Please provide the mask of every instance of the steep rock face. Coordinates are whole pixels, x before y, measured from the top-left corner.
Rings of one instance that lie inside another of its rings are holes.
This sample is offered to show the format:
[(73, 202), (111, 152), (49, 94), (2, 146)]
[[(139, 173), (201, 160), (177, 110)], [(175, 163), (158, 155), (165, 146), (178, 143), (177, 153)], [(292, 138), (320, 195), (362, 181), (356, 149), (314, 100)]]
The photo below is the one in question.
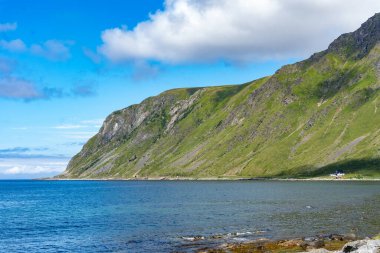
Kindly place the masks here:
[(340, 168), (355, 176), (378, 176), (380, 165), (380, 84), (379, 80), (380, 72), (380, 15), (377, 14), (366, 22), (355, 32), (343, 35), (333, 42), (327, 50), (316, 54), (304, 61), (283, 67), (272, 76), (241, 85), (231, 86), (171, 90), (119, 111), (112, 113), (105, 121), (98, 134), (91, 139), (71, 161), (65, 173), (59, 177), (74, 178), (92, 178), (177, 177), (253, 177), (306, 176), (323, 175)]

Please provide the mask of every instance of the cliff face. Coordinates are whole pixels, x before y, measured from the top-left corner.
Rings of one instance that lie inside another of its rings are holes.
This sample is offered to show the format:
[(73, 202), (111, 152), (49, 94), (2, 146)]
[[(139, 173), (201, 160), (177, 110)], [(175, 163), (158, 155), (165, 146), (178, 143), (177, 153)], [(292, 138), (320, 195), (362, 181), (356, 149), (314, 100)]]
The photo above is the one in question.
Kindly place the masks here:
[(243, 85), (171, 90), (147, 99), (141, 103), (113, 113), (106, 119), (98, 134), (94, 136), (72, 160), (64, 174), (59, 177), (68, 178), (96, 178), (173, 177), (207, 177), (308, 176), (325, 174), (340, 168), (349, 173), (365, 176), (380, 175), (380, 13), (365, 22), (356, 32), (343, 35), (333, 42), (327, 50), (316, 54), (305, 61), (283, 67), (272, 76), (260, 79)]

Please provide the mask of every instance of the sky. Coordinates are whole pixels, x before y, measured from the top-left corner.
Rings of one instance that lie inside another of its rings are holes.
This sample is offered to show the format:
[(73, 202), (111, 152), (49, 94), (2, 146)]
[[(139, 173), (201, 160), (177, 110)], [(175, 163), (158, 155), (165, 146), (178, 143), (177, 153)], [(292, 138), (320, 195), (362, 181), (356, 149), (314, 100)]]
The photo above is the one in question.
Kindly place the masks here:
[(370, 17), (380, 10), (380, 0), (205, 0), (141, 0), (137, 1), (107, 0), (80, 1), (76, 0), (0, 0), (0, 179), (36, 178), (56, 175), (63, 171), (71, 157), (79, 152), (85, 142), (98, 131), (107, 115), (114, 111), (139, 102), (148, 97), (172, 88), (234, 84), (239, 84), (272, 74), (280, 67), (306, 58), (315, 52), (326, 49), (331, 41), (341, 34), (355, 30)]

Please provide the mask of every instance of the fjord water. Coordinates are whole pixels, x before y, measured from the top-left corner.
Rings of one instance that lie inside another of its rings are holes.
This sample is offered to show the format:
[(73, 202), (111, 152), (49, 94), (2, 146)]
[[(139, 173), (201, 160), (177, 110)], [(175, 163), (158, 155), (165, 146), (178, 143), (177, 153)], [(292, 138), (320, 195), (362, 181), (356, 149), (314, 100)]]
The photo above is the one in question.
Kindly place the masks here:
[[(345, 233), (353, 231), (362, 237), (380, 232), (380, 182), (283, 182), (261, 181), (72, 181), (0, 181), (0, 252), (155, 252), (190, 251), (211, 245), (217, 245), (227, 241), (236, 242), (258, 238), (286, 238), (331, 233)], [(204, 240), (193, 242), (185, 240), (195, 236), (204, 236)]]

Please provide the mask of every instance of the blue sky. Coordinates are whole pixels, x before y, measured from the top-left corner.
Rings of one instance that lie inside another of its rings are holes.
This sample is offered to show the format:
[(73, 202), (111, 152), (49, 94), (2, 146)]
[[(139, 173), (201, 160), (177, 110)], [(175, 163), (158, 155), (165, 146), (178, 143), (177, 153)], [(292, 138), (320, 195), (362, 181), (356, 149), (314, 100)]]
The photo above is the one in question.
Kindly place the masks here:
[(98, 131), (105, 117), (113, 111), (137, 103), (150, 96), (171, 88), (244, 83), (273, 73), (281, 66), (304, 58), (312, 53), (326, 48), (331, 40), (342, 33), (351, 31), (380, 9), (380, 3), (374, 0), (352, 1), (334, 0), (330, 1), (272, 0), (238, 0), (234, 1), (220, 0), (146, 0), (132, 1), (110, 0), (104, 1), (52, 0), (0, 0), (0, 137), (0, 178), (32, 178), (57, 174), (64, 170), (69, 159), (80, 150), (83, 144)]

